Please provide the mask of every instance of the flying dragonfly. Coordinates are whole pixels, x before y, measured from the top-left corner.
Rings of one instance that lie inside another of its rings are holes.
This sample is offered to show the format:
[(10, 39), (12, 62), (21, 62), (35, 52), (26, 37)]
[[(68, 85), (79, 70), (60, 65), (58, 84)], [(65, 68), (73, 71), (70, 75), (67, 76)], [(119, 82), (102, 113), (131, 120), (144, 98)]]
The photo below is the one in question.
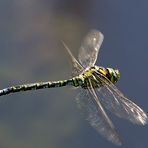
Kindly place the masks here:
[(70, 85), (79, 88), (80, 92), (76, 99), (77, 103), (78, 103), (79, 107), (83, 109), (87, 120), (93, 128), (108, 140), (117, 145), (121, 145), (122, 143), (115, 127), (110, 119), (107, 115), (103, 107), (104, 107), (118, 117), (126, 119), (135, 124), (144, 125), (147, 123), (147, 116), (145, 112), (138, 106), (133, 102), (125, 97), (118, 89), (114, 84), (120, 79), (120, 74), (119, 70), (112, 68), (105, 68), (100, 66), (96, 66), (95, 64), (98, 56), (99, 50), (103, 41), (104, 37), (100, 31), (96, 30), (91, 30), (85, 37), (79, 50), (78, 60), (75, 58), (65, 43), (63, 41), (63, 44), (71, 59), (73, 68), (72, 73), (72, 78), (65, 80), (55, 81), (51, 81), (35, 83), (21, 85), (9, 87), (4, 89), (0, 90), (0, 96), (18, 92), (23, 91), (34, 90), (46, 88), (50, 88), (68, 86)]

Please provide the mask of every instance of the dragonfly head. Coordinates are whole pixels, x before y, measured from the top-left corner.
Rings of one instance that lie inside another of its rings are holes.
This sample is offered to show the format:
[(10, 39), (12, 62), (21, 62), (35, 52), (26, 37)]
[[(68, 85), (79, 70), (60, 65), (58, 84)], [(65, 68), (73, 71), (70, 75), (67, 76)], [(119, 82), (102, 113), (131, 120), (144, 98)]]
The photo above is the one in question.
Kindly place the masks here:
[(109, 80), (113, 83), (116, 83), (120, 78), (120, 73), (118, 69), (108, 68), (106, 68), (107, 72), (107, 76)]

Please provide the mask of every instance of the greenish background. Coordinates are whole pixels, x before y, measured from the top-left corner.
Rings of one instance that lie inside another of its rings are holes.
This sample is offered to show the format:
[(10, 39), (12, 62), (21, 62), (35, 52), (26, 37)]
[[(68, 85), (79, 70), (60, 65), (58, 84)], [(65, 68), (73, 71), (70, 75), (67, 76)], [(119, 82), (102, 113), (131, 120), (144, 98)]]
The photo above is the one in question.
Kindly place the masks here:
[[(70, 77), (71, 72), (69, 60), (61, 43), (60, 40), (64, 40), (68, 45), (75, 56), (77, 56), (81, 41), (87, 32), (93, 28), (101, 30), (105, 37), (96, 65), (101, 65), (107, 67), (114, 67), (119, 69), (121, 73), (121, 79), (117, 85), (126, 95), (148, 112), (148, 92), (147, 94), (148, 82), (148, 29), (148, 4), (147, 0), (66, 0), (0, 0), (0, 88), (4, 88), (13, 85), (34, 82), (52, 80), (66, 79)], [(42, 90), (20, 93), (1, 97), (0, 110), (0, 148), (91, 148), (114, 148), (115, 146), (104, 139), (84, 120), (79, 111), (74, 99), (78, 91), (71, 88), (57, 88), (53, 89)], [(118, 130), (123, 143), (123, 148), (146, 148), (148, 144), (148, 129), (147, 125), (143, 127), (135, 125), (121, 119), (121, 120), (108, 113)]]

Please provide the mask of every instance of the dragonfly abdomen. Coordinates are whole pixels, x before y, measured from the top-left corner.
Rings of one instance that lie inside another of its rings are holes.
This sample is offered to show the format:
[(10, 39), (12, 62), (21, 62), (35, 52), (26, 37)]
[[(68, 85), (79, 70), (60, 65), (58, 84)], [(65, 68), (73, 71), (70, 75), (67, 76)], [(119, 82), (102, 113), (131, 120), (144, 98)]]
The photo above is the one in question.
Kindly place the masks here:
[(14, 93), (22, 91), (26, 91), (39, 89), (48, 88), (50, 83), (51, 82), (42, 82), (38, 83), (34, 83), (21, 85), (9, 87), (4, 89), (0, 90), (0, 96), (5, 95), (12, 93)]
[(43, 89), (47, 88), (62, 87), (67, 85), (71, 85), (76, 87), (80, 86), (81, 82), (80, 84), (80, 79), (77, 77), (67, 80), (55, 81), (42, 82), (36, 83), (34, 83), (21, 85), (9, 87), (4, 89), (0, 90), (0, 96), (5, 95), (12, 93), (14, 93), (22, 91), (27, 91), (32, 90)]

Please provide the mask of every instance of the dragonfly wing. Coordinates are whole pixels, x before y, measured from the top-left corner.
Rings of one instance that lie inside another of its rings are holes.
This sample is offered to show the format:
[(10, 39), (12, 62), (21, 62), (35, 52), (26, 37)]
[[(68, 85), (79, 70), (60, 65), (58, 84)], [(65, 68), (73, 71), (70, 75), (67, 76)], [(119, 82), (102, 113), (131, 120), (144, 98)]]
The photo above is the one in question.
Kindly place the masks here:
[[(133, 123), (144, 125), (147, 123), (147, 116), (145, 112), (137, 105), (133, 102), (125, 97), (117, 88), (114, 84), (103, 75), (98, 72), (96, 72), (94, 76), (98, 78), (97, 82), (98, 86), (97, 90), (97, 94), (100, 98), (102, 100), (100, 100), (101, 102), (105, 107), (107, 109), (119, 117), (126, 119), (132, 122)], [(101, 88), (100, 85), (103, 85)]]
[(75, 58), (66, 44), (62, 41), (61, 41), (63, 45), (65, 48), (65, 49), (69, 56), (72, 63), (72, 76), (76, 76), (80, 74), (80, 72), (81, 74), (84, 69), (80, 64)]
[(103, 34), (100, 31), (96, 30), (91, 30), (84, 39), (80, 48), (78, 57), (79, 61), (84, 68), (85, 66), (85, 68), (90, 66), (90, 67), (94, 65), (97, 59), (98, 54), (99, 50), (104, 38)]
[(81, 92), (77, 98), (77, 102), (80, 108), (83, 109), (84, 113), (84, 114), (92, 127), (98, 132), (105, 137), (106, 137), (106, 139), (112, 142), (117, 145), (121, 145), (121, 140), (120, 140), (115, 128), (111, 121), (108, 117), (99, 101), (93, 88), (89, 89), (81, 89)]

